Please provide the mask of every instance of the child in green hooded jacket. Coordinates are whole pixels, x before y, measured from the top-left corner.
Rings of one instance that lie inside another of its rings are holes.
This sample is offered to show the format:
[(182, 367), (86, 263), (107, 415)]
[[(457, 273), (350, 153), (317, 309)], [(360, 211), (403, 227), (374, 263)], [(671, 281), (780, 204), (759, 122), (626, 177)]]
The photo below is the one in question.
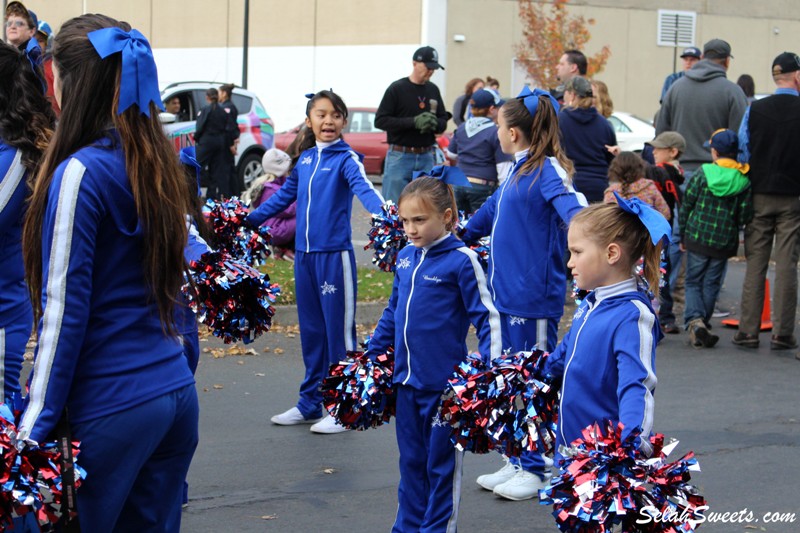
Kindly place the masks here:
[(740, 227), (752, 220), (753, 214), (751, 185), (746, 175), (749, 165), (737, 163), (738, 139), (733, 130), (719, 129), (712, 134), (711, 139), (703, 145), (711, 149), (713, 163), (702, 165), (695, 173), (689, 183), (679, 214), (679, 231), (682, 237), (681, 249), (688, 251), (686, 273), (686, 301), (684, 319), (693, 347), (713, 347), (720, 338), (708, 331), (710, 318), (725, 275), (728, 258), (737, 254)]

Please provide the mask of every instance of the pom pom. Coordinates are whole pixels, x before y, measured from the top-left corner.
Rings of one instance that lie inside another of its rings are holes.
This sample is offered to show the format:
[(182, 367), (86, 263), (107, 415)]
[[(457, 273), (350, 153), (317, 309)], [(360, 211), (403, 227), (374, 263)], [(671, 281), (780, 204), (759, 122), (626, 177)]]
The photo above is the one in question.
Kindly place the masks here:
[(321, 389), (324, 407), (342, 426), (352, 429), (363, 430), (387, 424), (396, 411), (396, 398), (392, 380), (394, 365), (394, 354), (391, 348), (387, 353), (378, 355), (373, 361), (362, 352), (348, 352), (347, 358), (330, 367), (329, 375), (322, 380)]
[(217, 200), (209, 199), (203, 207), (203, 214), (216, 239), (216, 249), (227, 254), (237, 261), (253, 266), (260, 266), (270, 254), (269, 245), (271, 237), (268, 227), (262, 226), (254, 230), (245, 220), (249, 212), (246, 205), (241, 202), (236, 196), (226, 200)]
[[(54, 531), (55, 524), (61, 519), (62, 489), (62, 452), (55, 441), (34, 446), (18, 440), (15, 414), (7, 404), (0, 404), (0, 451), (4, 468), (0, 477), (2, 488), (0, 492), (0, 529), (10, 526), (13, 518), (34, 513), (42, 531)], [(87, 474), (75, 461), (79, 453), (79, 442), (71, 441), (73, 462), (74, 485), (77, 490)]]
[[(488, 268), (488, 263), (491, 247), (491, 236), (486, 236), (470, 243), (466, 243), (470, 249), (476, 252), (481, 263), (484, 268)], [(472, 215), (465, 215), (463, 211), (459, 212), (460, 218), (456, 230), (458, 237), (463, 239), (463, 236), (466, 230), (466, 224)]]
[(268, 275), (262, 274), (251, 266), (232, 259), (227, 254), (219, 252), (207, 252), (197, 261), (192, 261), (188, 268), (193, 282), (184, 284), (182, 291), (188, 301), (191, 308), (198, 316), (199, 321), (212, 329), (212, 333), (227, 343), (241, 340), (247, 345), (260, 335), (270, 329), (275, 311), (273, 305), (281, 290), (277, 284), (270, 284)]
[(386, 272), (394, 272), (398, 252), (407, 245), (408, 241), (398, 213), (398, 207), (391, 201), (387, 201), (382, 207), (382, 212), (372, 215), (371, 227), (367, 234), (369, 242), (363, 249), (374, 249), (372, 261), (378, 268)]
[(550, 486), (540, 492), (540, 504), (553, 505), (553, 512), (559, 531), (576, 533), (612, 531), (620, 523), (622, 532), (693, 532), (706, 507), (706, 501), (690, 482), (690, 470), (699, 471), (699, 467), (692, 451), (675, 462), (668, 462), (667, 457), (677, 445), (677, 440), (664, 447), (664, 436), (660, 433), (649, 438), (654, 453), (648, 459), (636, 447), (637, 431), (622, 440), (622, 424), (606, 423), (605, 433), (597, 423), (582, 430), (582, 438), (575, 440), (569, 449), (564, 449), (560, 475), (552, 480)]
[(550, 378), (543, 378), (543, 369), (549, 354), (539, 351), (508, 354), (494, 360), (487, 366), (478, 355), (473, 355), (458, 367), (454, 376), (450, 379), (443, 395), (440, 418), (453, 426), (452, 439), (457, 448), (475, 453), (485, 453), (493, 449), (507, 456), (518, 456), (524, 451), (535, 451), (548, 454), (553, 452), (557, 419), (559, 383)]

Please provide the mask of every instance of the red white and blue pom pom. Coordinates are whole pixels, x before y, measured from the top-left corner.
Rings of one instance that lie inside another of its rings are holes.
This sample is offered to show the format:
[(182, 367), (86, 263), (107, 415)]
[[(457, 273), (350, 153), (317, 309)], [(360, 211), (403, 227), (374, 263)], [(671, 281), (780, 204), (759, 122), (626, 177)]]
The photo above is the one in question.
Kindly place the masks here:
[(372, 360), (362, 352), (348, 352), (347, 358), (330, 367), (329, 375), (322, 380), (321, 389), (324, 407), (342, 426), (352, 429), (363, 430), (380, 426), (387, 423), (396, 412), (396, 398), (392, 380), (394, 365), (394, 353), (391, 349)]
[(248, 207), (235, 196), (227, 200), (218, 200), (208, 199), (203, 208), (203, 214), (216, 239), (216, 249), (227, 254), (236, 260), (251, 266), (260, 266), (270, 254), (269, 245), (271, 237), (268, 227), (264, 226), (254, 229), (246, 223), (245, 219), (249, 213)]
[[(486, 269), (488, 265), (488, 261), (491, 249), (491, 236), (485, 236), (473, 242), (465, 243), (471, 249), (477, 253), (480, 261)], [(463, 236), (466, 230), (466, 225), (472, 215), (467, 215), (461, 211), (459, 212), (460, 218), (456, 230), (458, 237), (463, 239)]]
[(363, 249), (374, 249), (372, 261), (378, 268), (386, 272), (394, 272), (398, 252), (408, 244), (408, 240), (398, 213), (398, 207), (391, 201), (387, 201), (382, 207), (382, 212), (372, 215), (371, 227), (367, 234), (369, 242)]
[[(2, 456), (3, 469), (0, 478), (0, 531), (12, 525), (12, 519), (34, 512), (42, 532), (52, 531), (62, 515), (61, 505), (62, 501), (61, 451), (56, 442), (46, 443), (36, 446), (18, 441), (15, 413), (5, 404), (0, 404), (0, 452)], [(73, 460), (74, 487), (78, 489), (87, 473)], [(71, 441), (73, 459), (79, 454), (79, 442)]]
[(225, 253), (217, 252), (207, 252), (197, 261), (192, 261), (189, 268), (193, 283), (185, 283), (182, 290), (190, 305), (197, 315), (200, 322), (211, 328), (213, 334), (227, 343), (235, 342), (240, 340), (247, 344), (270, 329), (275, 311), (273, 305), (280, 293), (280, 287), (276, 284), (270, 284), (268, 275), (261, 273), (253, 267), (233, 259)]
[(475, 453), (485, 453), (493, 449), (507, 456), (518, 456), (524, 451), (536, 451), (549, 454), (553, 451), (557, 418), (559, 383), (543, 378), (543, 368), (549, 355), (540, 351), (507, 354), (486, 365), (479, 356), (471, 356), (457, 368), (442, 396), (441, 419), (453, 426), (452, 439), (457, 448)]
[(561, 462), (560, 475), (552, 480), (550, 486), (540, 491), (540, 504), (553, 505), (553, 511), (559, 531), (575, 533), (616, 531), (620, 524), (622, 532), (693, 532), (703, 517), (702, 513), (706, 508), (706, 500), (690, 482), (690, 471), (700, 471), (692, 451), (676, 461), (668, 463), (667, 458), (677, 444), (677, 440), (664, 447), (664, 436), (660, 433), (649, 438), (654, 451), (650, 458), (644, 456), (635, 445), (639, 433), (634, 432), (622, 441), (622, 424), (607, 423), (603, 430), (598, 423), (583, 429), (582, 436), (561, 452), (565, 458)]

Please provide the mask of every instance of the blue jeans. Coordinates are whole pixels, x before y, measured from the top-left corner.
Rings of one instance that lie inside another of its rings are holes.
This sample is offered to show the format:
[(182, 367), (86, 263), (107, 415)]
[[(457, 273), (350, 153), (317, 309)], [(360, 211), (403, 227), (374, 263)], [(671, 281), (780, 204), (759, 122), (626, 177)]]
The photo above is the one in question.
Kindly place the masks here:
[(691, 320), (702, 319), (707, 325), (713, 313), (714, 306), (726, 272), (727, 259), (713, 258), (689, 251), (687, 255), (686, 278), (685, 285), (686, 301), (684, 317), (684, 321), (687, 327)]
[(411, 182), (413, 171), (429, 171), (434, 165), (434, 155), (432, 151), (420, 154), (408, 153), (394, 151), (389, 148), (385, 161), (382, 188), (382, 194), (385, 200), (391, 200), (397, 205), (400, 195), (405, 186)]
[(453, 187), (458, 210), (467, 214), (472, 214), (476, 212), (495, 191), (498, 187), (496, 183), (489, 185), (472, 184), (472, 187), (458, 186)]

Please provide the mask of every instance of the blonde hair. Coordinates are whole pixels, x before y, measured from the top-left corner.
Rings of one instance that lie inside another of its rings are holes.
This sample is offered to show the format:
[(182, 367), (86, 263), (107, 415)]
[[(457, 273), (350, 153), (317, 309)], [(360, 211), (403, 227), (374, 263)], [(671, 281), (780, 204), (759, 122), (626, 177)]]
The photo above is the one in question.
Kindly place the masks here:
[(594, 106), (600, 114), (606, 118), (610, 117), (614, 109), (612, 100), (609, 94), (608, 87), (605, 83), (599, 80), (593, 80), (592, 82), (594, 97)]
[(581, 224), (585, 235), (601, 247), (606, 247), (615, 242), (622, 249), (624, 256), (622, 260), (627, 261), (627, 267), (632, 271), (641, 256), (644, 261), (643, 275), (654, 297), (658, 297), (660, 276), (661, 243), (654, 246), (649, 232), (636, 215), (625, 211), (616, 203), (603, 204), (599, 203), (585, 208), (580, 211), (572, 218), (571, 225)]

